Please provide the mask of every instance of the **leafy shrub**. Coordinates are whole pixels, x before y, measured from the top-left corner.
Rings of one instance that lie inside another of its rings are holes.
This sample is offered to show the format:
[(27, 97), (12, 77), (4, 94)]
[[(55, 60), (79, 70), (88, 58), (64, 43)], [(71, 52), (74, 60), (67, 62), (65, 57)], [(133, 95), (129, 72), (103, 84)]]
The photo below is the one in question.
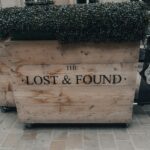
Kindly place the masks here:
[(4, 9), (0, 11), (0, 34), (4, 37), (16, 34), (31, 34), (40, 32), (41, 33), (49, 33), (51, 39), (56, 39), (63, 42), (71, 42), (90, 41), (94, 42), (105, 41), (136, 41), (142, 39), (145, 33), (145, 31), (148, 22), (148, 18), (146, 12), (144, 3), (134, 3), (136, 2), (128, 3), (106, 3), (100, 4), (102, 3), (93, 4), (73, 5), (53, 6), (55, 5), (47, 6), (42, 6), (19, 8), (10, 8)]
[(9, 35), (11, 32), (11, 31), (15, 26), (14, 27), (15, 23), (15, 20), (17, 16), (18, 12), (20, 12), (20, 8), (7, 8), (0, 10), (0, 37), (4, 37), (9, 36)]

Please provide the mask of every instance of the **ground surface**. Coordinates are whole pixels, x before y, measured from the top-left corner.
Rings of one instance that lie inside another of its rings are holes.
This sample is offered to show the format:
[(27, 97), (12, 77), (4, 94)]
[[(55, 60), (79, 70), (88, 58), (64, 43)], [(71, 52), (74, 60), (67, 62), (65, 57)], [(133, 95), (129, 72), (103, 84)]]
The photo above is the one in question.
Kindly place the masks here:
[(65, 126), (67, 127), (59, 126), (35, 126), (35, 128), (29, 129), (24, 129), (22, 124), (17, 120), (17, 116), (15, 112), (6, 114), (0, 112), (0, 150), (150, 150), (150, 106), (138, 107), (140, 106), (134, 108), (134, 114), (133, 121), (130, 127), (126, 128), (119, 126), (97, 126), (93, 127), (89, 126), (83, 127), (71, 127)]

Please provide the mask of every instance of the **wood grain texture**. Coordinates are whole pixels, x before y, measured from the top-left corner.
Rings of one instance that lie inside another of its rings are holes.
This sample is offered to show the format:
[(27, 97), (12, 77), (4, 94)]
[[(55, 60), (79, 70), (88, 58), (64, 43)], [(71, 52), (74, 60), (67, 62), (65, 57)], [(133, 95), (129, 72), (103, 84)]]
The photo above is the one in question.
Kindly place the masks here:
[(12, 86), (11, 77), (9, 74), (0, 74), (0, 94), (1, 92), (0, 101), (0, 106), (6, 106), (11, 107), (15, 106), (15, 103), (13, 94), (13, 90)]
[[(74, 64), (85, 64), (83, 63), (90, 64), (111, 63), (132, 62), (137, 62), (138, 58), (138, 55), (137, 50), (139, 46), (139, 43), (101, 43), (97, 44), (91, 43), (69, 44), (62, 45), (56, 41), (11, 41), (7, 40), (9, 41), (1, 41), (0, 44), (0, 74), (4, 74), (9, 75), (11, 71), (15, 70), (21, 66), (24, 65), (34, 65), (55, 64), (66, 64), (70, 63)], [(3, 102), (3, 98), (1, 101), (0, 99), (0, 106), (4, 105), (9, 104), (8, 106), (15, 106), (14, 100), (13, 98), (11, 103), (7, 103), (7, 101)], [(7, 88), (7, 84), (5, 88), (6, 90)], [(10, 85), (11, 83), (12, 85), (12, 79), (11, 81)], [(11, 78), (10, 76), (8, 77)]]
[(9, 62), (8, 54), (5, 50), (6, 46), (7, 46), (7, 42), (3, 41), (0, 41), (0, 96), (1, 94), (0, 99), (0, 106), (3, 106), (14, 107), (15, 105), (13, 94), (12, 85), (10, 73), (11, 68), (11, 64)]
[[(131, 121), (132, 117), (132, 106), (134, 97), (136, 81), (136, 75), (137, 65), (134, 63), (122, 63), (120, 64), (77, 64), (76, 66), (77, 70), (67, 70), (65, 65), (30, 65), (20, 66), (17, 70), (12, 72), (15, 99), (18, 110), (18, 114), (19, 118), (22, 122), (29, 123), (127, 123)], [(116, 84), (111, 84), (109, 83), (96, 85), (92, 83), (88, 85), (82, 82), (79, 84), (75, 84), (74, 78), (76, 74), (84, 75), (86, 74), (91, 75), (95, 75), (103, 74), (107, 75), (112, 74), (120, 74), (121, 76), (126, 78), (126, 80), (123, 79), (120, 83)], [(36, 76), (55, 75), (60, 77), (58, 84), (54, 85), (53, 84), (45, 85), (44, 84), (40, 85), (32, 84), (34, 85), (27, 85), (23, 80), (25, 75), (32, 79)], [(64, 75), (68, 75), (70, 77), (72, 84), (62, 84), (62, 82)]]
[[(131, 63), (122, 63), (118, 64), (84, 64), (64, 65), (26, 65), (20, 66), (15, 70), (11, 71), (11, 78), (13, 79), (13, 83), (14, 89), (15, 91), (15, 84), (17, 89), (19, 87), (18, 86), (22, 88), (26, 87), (30, 89), (39, 88), (46, 90), (47, 89), (52, 89), (50, 88), (61, 86), (61, 87), (66, 86), (72, 87), (73, 86), (80, 86), (84, 87), (97, 86), (131, 86), (135, 84), (135, 80), (136, 80), (135, 76), (137, 68), (137, 64)], [(71, 83), (67, 84), (63, 84), (66, 74)], [(75, 66), (77, 70), (68, 70), (68, 66), (71, 67)], [(49, 77), (49, 83), (44, 80), (45, 75)], [(121, 81), (117, 84), (119, 75), (121, 77)], [(50, 78), (55, 76), (57, 77), (55, 83), (53, 78)], [(34, 80), (37, 76), (37, 83), (34, 82)], [(28, 79), (29, 85), (27, 85), (27, 81), (26, 77), (28, 77)], [(116, 81), (113, 80), (116, 75)]]
[[(103, 89), (94, 88), (93, 90), (80, 88), (75, 89), (75, 88), (69, 89), (71, 88), (64, 88), (61, 92), (58, 90), (57, 94), (54, 95), (55, 91), (50, 92), (46, 91), (40, 92), (42, 91), (37, 91), (32, 93), (32, 91), (27, 92), (23, 92), (18, 96), (19, 91), (15, 92), (16, 100), (18, 111), (19, 118), (22, 122), (31, 123), (127, 123), (131, 121), (132, 117), (132, 110), (133, 96), (134, 90), (129, 89), (129, 87), (124, 88), (119, 93), (115, 92), (120, 90), (120, 88), (116, 88), (114, 89), (103, 87)], [(27, 97), (27, 95), (34, 95), (34, 97), (31, 96)], [(103, 94), (107, 92), (109, 94)], [(125, 89), (127, 91), (124, 93)], [(102, 92), (99, 91), (102, 89)]]
[(9, 61), (13, 64), (19, 66), (17, 65), (34, 64), (40, 65), (43, 64), (67, 64), (76, 63), (74, 64), (81, 63), (92, 64), (105, 63), (109, 63), (133, 62), (138, 61), (138, 57), (137, 50), (139, 47), (139, 43), (133, 42), (135, 43), (96, 43), (98, 44), (93, 43), (65, 44), (61, 44), (56, 41), (21, 41), (11, 41), (5, 43), (5, 55), (6, 57), (10, 57)]
[[(132, 106), (134, 97), (136, 81), (136, 76), (138, 57), (139, 43), (90, 43), (68, 44), (62, 45), (56, 41), (8, 41), (3, 43), (0, 49), (0, 71), (0, 79), (1, 85), (0, 90), (2, 94), (0, 103), (4, 105), (3, 99), (8, 102), (6, 104), (16, 103), (18, 112), (19, 119), (23, 122), (28, 123), (127, 123), (131, 121), (132, 117)], [(107, 76), (117, 74), (121, 75), (124, 79), (118, 84), (104, 84), (96, 86), (94, 84), (86, 85), (81, 81), (80, 85), (73, 84), (69, 85), (62, 85), (61, 82), (65, 74), (71, 76), (72, 81), (74, 84), (77, 78), (73, 78), (78, 74), (85, 75), (101, 75), (103, 74)], [(51, 85), (28, 85), (21, 80), (28, 76), (32, 80), (36, 75), (40, 76), (51, 75), (59, 75), (59, 84), (55, 86)], [(75, 71), (66, 69), (66, 65), (75, 65), (78, 67)], [(12, 96), (15, 99), (15, 103), (13, 101)]]

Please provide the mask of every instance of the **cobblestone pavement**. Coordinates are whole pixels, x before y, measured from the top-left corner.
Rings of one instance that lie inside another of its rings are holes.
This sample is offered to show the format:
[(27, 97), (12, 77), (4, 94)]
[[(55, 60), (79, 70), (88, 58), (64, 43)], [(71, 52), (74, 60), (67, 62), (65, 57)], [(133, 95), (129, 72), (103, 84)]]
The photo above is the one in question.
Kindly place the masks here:
[(80, 127), (67, 127), (59, 126), (59, 127), (47, 125), (48, 126), (36, 126), (31, 129), (25, 129), (23, 124), (19, 123), (16, 113), (0, 113), (0, 150), (150, 150), (150, 106), (146, 106), (142, 107), (138, 106), (135, 106), (134, 111), (134, 115), (132, 124), (127, 128), (119, 126), (98, 126), (92, 127), (88, 126), (84, 127), (78, 126)]

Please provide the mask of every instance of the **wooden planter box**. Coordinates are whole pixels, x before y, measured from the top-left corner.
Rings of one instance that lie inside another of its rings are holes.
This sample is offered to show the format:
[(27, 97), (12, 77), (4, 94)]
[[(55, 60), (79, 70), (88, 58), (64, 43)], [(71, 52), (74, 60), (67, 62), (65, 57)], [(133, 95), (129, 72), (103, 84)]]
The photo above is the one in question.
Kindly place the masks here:
[(139, 43), (135, 42), (127, 43), (101, 43), (97, 44), (91, 43), (66, 44), (62, 45), (55, 41), (11, 41), (5, 43), (5, 48), (1, 51), (6, 54), (1, 61), (1, 66), (6, 66), (7, 74), (3, 76), (12, 80), (8, 83), (6, 93), (9, 91), (13, 92), (15, 103), (17, 107), (19, 119), (25, 123), (129, 123), (132, 119), (132, 110), (136, 84), (136, 78), (137, 66), (139, 51)]
[(0, 41), (0, 106), (13, 107), (15, 106), (14, 96), (13, 95), (12, 84), (11, 75), (10, 73), (12, 65), (10, 61), (11, 55), (9, 52), (11, 50), (9, 47), (9, 51), (7, 50), (8, 42), (2, 41)]

